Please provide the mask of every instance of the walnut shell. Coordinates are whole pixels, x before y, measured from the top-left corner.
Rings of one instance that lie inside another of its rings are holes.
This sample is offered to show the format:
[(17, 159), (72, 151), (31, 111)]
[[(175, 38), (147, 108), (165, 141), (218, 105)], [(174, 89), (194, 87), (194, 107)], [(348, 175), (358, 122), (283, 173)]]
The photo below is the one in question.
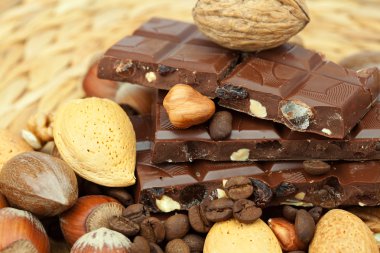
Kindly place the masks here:
[(275, 47), (284, 43), (304, 28), (310, 21), (307, 8), (304, 0), (199, 0), (193, 10), (193, 16), (195, 23), (202, 32), (213, 41), (222, 46), (232, 49), (244, 51), (258, 51)]

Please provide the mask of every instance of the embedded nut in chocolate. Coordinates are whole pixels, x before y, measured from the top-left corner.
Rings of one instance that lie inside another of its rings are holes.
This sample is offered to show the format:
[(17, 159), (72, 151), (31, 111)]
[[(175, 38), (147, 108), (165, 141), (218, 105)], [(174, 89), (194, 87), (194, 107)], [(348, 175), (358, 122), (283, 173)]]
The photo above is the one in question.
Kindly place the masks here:
[(190, 207), (188, 211), (189, 221), (191, 226), (196, 232), (203, 233), (207, 233), (210, 229), (212, 225), (212, 223), (206, 219), (204, 208), (205, 209), (203, 205), (195, 205), (191, 207)]
[(230, 136), (232, 129), (232, 115), (230, 112), (226, 111), (218, 111), (220, 112), (216, 112), (211, 120), (209, 127), (209, 129), (210, 135), (213, 140), (221, 140), (225, 139)]
[(166, 236), (166, 241), (170, 241), (174, 239), (181, 238), (187, 234), (190, 228), (189, 219), (187, 215), (181, 214), (175, 214), (177, 215), (173, 215), (166, 220), (165, 220), (164, 224)]
[(181, 239), (175, 239), (168, 242), (165, 248), (165, 253), (190, 253), (190, 249), (188, 245)]
[(154, 217), (148, 217), (143, 220), (143, 221), (140, 225), (140, 232), (141, 236), (145, 237), (148, 241), (152, 242), (156, 242), (158, 243), (164, 240), (165, 238), (165, 228), (162, 222), (158, 219)]
[(230, 199), (224, 198), (220, 198), (222, 199), (217, 199), (213, 200), (206, 206), (206, 210), (205, 214), (207, 219), (212, 222), (218, 222), (227, 220), (232, 217), (233, 213), (232, 211), (233, 205), (233, 201)]
[(308, 160), (303, 162), (303, 166), (306, 173), (316, 176), (325, 174), (329, 172), (331, 168), (330, 164), (320, 160)]
[(297, 211), (297, 212), (295, 220), (295, 229), (297, 237), (304, 243), (307, 244), (312, 240), (315, 230), (315, 223), (313, 217), (306, 210), (302, 209), (301, 209)]
[(240, 176), (236, 177), (235, 177), (228, 179), (224, 187), (227, 193), (228, 197), (234, 200), (249, 198), (252, 195), (253, 191), (253, 187), (251, 182), (249, 178)]
[(127, 218), (128, 218), (138, 224), (142, 224), (140, 223), (146, 218), (150, 216), (150, 213), (148, 209), (143, 205), (138, 203), (139, 204), (133, 204), (124, 209), (122, 215)]
[(140, 229), (139, 225), (125, 217), (121, 216), (113, 216), (113, 217), (109, 219), (109, 228), (113, 230), (123, 234), (129, 238), (134, 236), (137, 235), (140, 230)]
[(262, 216), (262, 212), (261, 208), (257, 207), (253, 201), (245, 199), (239, 199), (234, 203), (233, 208), (233, 214), (234, 218), (243, 223), (251, 223), (255, 221)]

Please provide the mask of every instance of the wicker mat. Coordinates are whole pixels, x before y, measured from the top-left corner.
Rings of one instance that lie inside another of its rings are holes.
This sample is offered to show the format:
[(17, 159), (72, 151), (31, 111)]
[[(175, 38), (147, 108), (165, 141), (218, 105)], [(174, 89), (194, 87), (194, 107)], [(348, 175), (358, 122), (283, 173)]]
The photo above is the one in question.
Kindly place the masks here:
[[(37, 112), (53, 112), (59, 104), (68, 99), (82, 97), (81, 81), (92, 60), (119, 39), (130, 33), (143, 22), (153, 16), (157, 16), (191, 21), (191, 10), (196, 1), (194, 0), (72, 0), (0, 0), (0, 78), (0, 127), (6, 127), (17, 133), (21, 130), (30, 116)], [(343, 1), (319, 0), (309, 0), (308, 4), (311, 12), (312, 21), (300, 35), (306, 46), (324, 53), (328, 58), (337, 61), (348, 55), (365, 50), (380, 50), (380, 0), (347, 0)]]

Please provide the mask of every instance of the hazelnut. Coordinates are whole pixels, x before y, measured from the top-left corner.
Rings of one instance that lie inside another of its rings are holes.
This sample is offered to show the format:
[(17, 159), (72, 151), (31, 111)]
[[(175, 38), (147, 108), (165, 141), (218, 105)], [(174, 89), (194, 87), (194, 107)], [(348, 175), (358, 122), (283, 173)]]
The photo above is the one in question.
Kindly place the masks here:
[(77, 239), (84, 234), (100, 227), (107, 227), (109, 226), (108, 222), (111, 217), (121, 215), (124, 207), (120, 204), (114, 199), (110, 197), (101, 195), (90, 195), (79, 198), (73, 207), (67, 211), (63, 213), (60, 217), (60, 223), (61, 229), (65, 239), (70, 245), (74, 244)]
[(71, 250), (71, 253), (130, 253), (132, 244), (130, 240), (126, 237), (120, 233), (103, 227), (96, 230), (87, 233), (82, 236), (76, 241)]
[(46, 253), (50, 252), (50, 246), (48, 237), (43, 226), (39, 220), (29, 212), (8, 207), (0, 209), (0, 252), (26, 252), (30, 253), (35, 252), (42, 253)]
[(0, 189), (12, 206), (16, 206), (40, 216), (53, 216), (61, 213), (72, 206), (75, 202), (78, 196), (78, 187), (75, 173), (65, 162), (50, 155), (39, 152), (32, 151), (20, 154), (9, 160), (3, 167), (0, 173)]
[(70, 166), (76, 173), (87, 180), (104, 186), (115, 187), (121, 187), (133, 185), (135, 182), (135, 177), (134, 173), (136, 160), (136, 139), (134, 130), (131, 122), (124, 111), (119, 105), (109, 99), (92, 98), (76, 99), (62, 105), (57, 111), (54, 117), (54, 126), (53, 131), (54, 139), (60, 155)]
[(119, 104), (124, 104), (128, 105), (139, 113), (139, 114), (146, 115), (151, 113), (151, 107), (153, 100), (153, 89), (148, 87), (141, 86), (128, 83), (122, 83), (116, 93), (114, 100)]
[(280, 243), (281, 247), (284, 251), (291, 251), (302, 250), (306, 248), (306, 245), (302, 243), (299, 239), (296, 234), (295, 226), (294, 225), (283, 218), (272, 218), (268, 220), (268, 224), (276, 236)]
[(198, 0), (193, 12), (194, 22), (203, 33), (216, 43), (227, 48), (244, 51), (259, 51), (278, 46), (284, 43), (304, 28), (310, 20), (308, 14), (305, 2), (302, 0), (289, 0), (285, 1), (275, 0), (260, 0), (252, 1), (230, 0), (219, 1), (217, 0)]
[(205, 122), (212, 117), (215, 112), (215, 105), (213, 101), (200, 93), (190, 86), (183, 84), (178, 84), (173, 86), (164, 98), (163, 105), (168, 114), (170, 122), (172, 123), (172, 125), (178, 128), (188, 128), (194, 125), (197, 125)]
[(180, 210), (181, 208), (181, 204), (171, 198), (165, 195), (163, 195), (161, 199), (156, 199), (156, 205), (160, 211), (165, 212), (171, 212), (175, 210)]

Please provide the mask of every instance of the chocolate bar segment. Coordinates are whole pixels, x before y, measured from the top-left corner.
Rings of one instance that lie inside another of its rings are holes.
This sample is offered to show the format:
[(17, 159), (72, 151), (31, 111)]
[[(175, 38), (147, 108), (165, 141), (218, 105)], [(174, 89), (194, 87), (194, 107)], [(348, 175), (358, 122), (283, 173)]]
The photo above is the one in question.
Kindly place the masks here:
[(197, 161), (193, 163), (165, 164), (158, 165), (150, 163), (150, 152), (140, 152), (138, 155), (137, 170), (136, 200), (150, 208), (154, 212), (161, 212), (156, 200), (166, 199), (174, 201), (176, 207), (182, 210), (187, 210), (193, 205), (204, 203), (216, 198), (224, 196), (223, 187), (223, 181), (233, 176), (245, 176), (250, 178), (254, 186), (264, 193), (267, 197), (263, 199), (253, 196), (253, 200), (260, 206), (271, 206), (283, 204), (288, 204), (302, 206), (321, 206), (327, 208), (333, 208), (344, 205), (366, 205), (371, 206), (380, 204), (380, 161), (356, 162), (343, 162), (332, 164), (332, 170), (327, 174), (320, 176), (311, 176), (304, 172), (302, 162), (277, 162), (243, 163)]
[(334, 63), (324, 60), (319, 54), (295, 45), (286, 44), (278, 48), (247, 57), (244, 62), (237, 66), (231, 74), (221, 82), (221, 90), (224, 86), (244, 88), (250, 95), (244, 99), (225, 99), (221, 94), (219, 104), (222, 106), (243, 112), (260, 118), (267, 119), (284, 124), (294, 130), (304, 132), (312, 132), (332, 138), (344, 138), (369, 110), (379, 94), (379, 86), (380, 82), (377, 68), (369, 69), (359, 73), (344, 68)]
[(153, 18), (136, 30), (132, 36), (127, 36), (109, 49), (102, 58), (99, 64), (98, 76), (104, 79), (108, 79), (118, 81), (124, 81), (161, 89), (169, 89), (176, 84), (180, 83), (191, 85), (201, 93), (210, 97), (215, 97), (215, 91), (219, 81), (225, 77), (236, 63), (238, 59), (239, 55), (231, 50), (225, 49), (213, 43), (207, 39), (196, 29), (195, 25), (167, 19)]
[[(311, 159), (334, 160), (347, 160), (356, 161), (380, 159), (380, 102), (373, 107), (356, 127), (343, 139), (331, 139), (316, 134), (293, 131), (281, 124), (252, 117), (248, 115), (234, 111), (230, 111), (233, 116), (231, 135), (226, 140), (215, 141), (210, 136), (207, 122), (184, 130), (175, 128), (171, 123), (161, 101), (165, 94), (161, 92), (155, 106), (154, 127), (155, 125), (154, 142), (152, 149), (152, 162), (156, 163), (167, 162), (189, 162), (200, 159), (215, 161), (233, 161), (239, 158), (236, 154), (247, 153), (245, 161), (286, 160), (306, 160)], [(216, 110), (226, 110), (221, 107)]]

